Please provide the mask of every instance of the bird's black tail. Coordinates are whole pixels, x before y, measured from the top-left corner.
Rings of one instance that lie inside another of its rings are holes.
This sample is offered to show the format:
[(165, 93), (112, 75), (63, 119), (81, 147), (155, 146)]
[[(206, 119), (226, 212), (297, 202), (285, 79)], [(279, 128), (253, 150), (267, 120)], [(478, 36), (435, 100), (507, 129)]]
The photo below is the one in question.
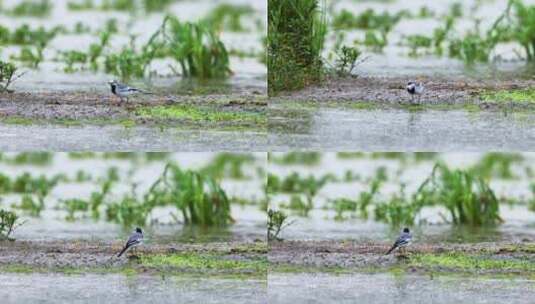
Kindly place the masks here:
[(386, 255), (390, 254), (393, 250), (396, 250), (394, 249), (398, 246), (395, 245), (393, 246), (388, 250), (389, 251), (384, 254)]
[(126, 246), (122, 249), (122, 250), (117, 256), (117, 257), (121, 257), (124, 252), (130, 247)]

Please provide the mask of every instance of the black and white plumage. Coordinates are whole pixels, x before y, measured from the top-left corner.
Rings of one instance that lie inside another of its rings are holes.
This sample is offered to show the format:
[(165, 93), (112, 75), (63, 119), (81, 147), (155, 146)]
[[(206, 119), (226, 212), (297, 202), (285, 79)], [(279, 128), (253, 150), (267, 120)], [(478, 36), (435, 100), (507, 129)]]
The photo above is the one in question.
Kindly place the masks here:
[(142, 228), (137, 227), (133, 233), (131, 235), (126, 243), (124, 247), (118, 255), (117, 257), (119, 257), (130, 248), (133, 248), (143, 243), (143, 233), (141, 229)]
[(134, 94), (140, 93), (147, 94), (153, 94), (151, 93), (143, 90), (130, 87), (124, 84), (122, 84), (115, 80), (113, 80), (108, 82), (110, 86), (111, 90), (112, 93), (120, 98), (121, 102), (122, 102), (125, 98), (128, 103), (128, 97)]
[(419, 103), (421, 95), (422, 95), (424, 91), (424, 87), (422, 83), (421, 82), (415, 83), (417, 82), (409, 81), (406, 88), (408, 93), (411, 95), (411, 104), (414, 100), (414, 96), (417, 95), (418, 97), (418, 103)]
[(390, 248), (386, 254), (387, 255), (389, 254), (396, 249), (400, 250), (404, 248), (410, 244), (412, 240), (412, 236), (408, 228), (404, 228), (402, 232), (391, 248)]

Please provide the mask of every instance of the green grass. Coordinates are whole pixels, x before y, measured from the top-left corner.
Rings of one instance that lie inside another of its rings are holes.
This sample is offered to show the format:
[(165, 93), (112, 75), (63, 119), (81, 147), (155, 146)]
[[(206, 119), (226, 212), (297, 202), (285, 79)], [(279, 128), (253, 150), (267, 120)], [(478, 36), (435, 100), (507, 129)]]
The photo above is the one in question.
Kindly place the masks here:
[(200, 170), (203, 173), (213, 177), (219, 180), (223, 178), (228, 178), (232, 179), (241, 180), (248, 178), (243, 171), (243, 165), (248, 164), (254, 163), (255, 159), (252, 154), (224, 153), (219, 153), (205, 166)]
[(19, 3), (7, 12), (10, 14), (16, 16), (45, 17), (49, 15), (53, 7), (52, 1), (48, 0), (24, 0), (19, 2)]
[(159, 119), (166, 119), (187, 120), (197, 122), (234, 122), (256, 124), (261, 124), (263, 125), (267, 123), (267, 119), (265, 115), (261, 113), (233, 112), (227, 111), (219, 111), (211, 109), (181, 105), (176, 105), (174, 106), (159, 106), (143, 107), (136, 110), (136, 115), (144, 118)]
[(228, 4), (224, 3), (220, 4), (213, 9), (206, 18), (208, 23), (210, 23), (213, 27), (219, 31), (224, 30), (235, 32), (243, 32), (247, 29), (242, 25), (241, 21), (242, 17), (246, 16), (250, 16), (254, 14), (254, 9), (249, 5), (240, 5)]
[(2, 209), (0, 209), (0, 240), (2, 240), (6, 239), (10, 240), (10, 236), (16, 228), (23, 224), (24, 223), (19, 221), (19, 217), (16, 213)]
[(510, 102), (531, 103), (535, 103), (535, 89), (529, 88), (531, 89), (515, 90), (511, 90), (489, 91), (483, 92), (480, 96), (481, 99), (485, 101)]
[(439, 204), (446, 208), (449, 212), (450, 216), (450, 221), (454, 224), (463, 224), (471, 226), (492, 226), (503, 222), (499, 210), (499, 202), (494, 192), (484, 178), (472, 172), (458, 169), (450, 169), (445, 164), (438, 163), (434, 168), (429, 178), (423, 182), (415, 196), (415, 204), (418, 206)]
[(521, 164), (524, 159), (522, 155), (517, 153), (508, 153), (490, 152), (492, 153), (487, 153), (469, 170), (478, 175), (486, 179), (494, 177), (502, 179), (514, 179), (518, 177), (512, 169), (512, 165), (517, 164)]
[(201, 79), (226, 78), (232, 74), (230, 68), (229, 57), (227, 49), (220, 39), (218, 33), (209, 24), (202, 22), (196, 23), (182, 22), (175, 17), (167, 16), (164, 20), (161, 31), (166, 39), (167, 51), (168, 55), (180, 64), (180, 71), (176, 70), (175, 73), (180, 74), (184, 77), (193, 77)]
[(310, 166), (314, 166), (319, 164), (322, 156), (321, 153), (315, 152), (290, 152), (278, 157), (273, 154), (269, 154), (269, 160), (275, 164), (284, 165), (297, 165)]
[(161, 176), (152, 186), (149, 191), (145, 196), (145, 205), (154, 206), (170, 205), (175, 206), (182, 215), (180, 221), (187, 225), (198, 225), (202, 227), (223, 227), (235, 222), (231, 215), (231, 206), (226, 192), (221, 187), (220, 183), (210, 176), (197, 171), (187, 170), (183, 170), (175, 164), (168, 164)]

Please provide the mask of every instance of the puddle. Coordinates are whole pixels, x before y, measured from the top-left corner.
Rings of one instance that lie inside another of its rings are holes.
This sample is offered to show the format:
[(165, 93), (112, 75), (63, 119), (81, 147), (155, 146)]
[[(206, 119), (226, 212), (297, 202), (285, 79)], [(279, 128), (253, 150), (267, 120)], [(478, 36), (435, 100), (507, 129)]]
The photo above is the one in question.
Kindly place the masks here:
[(121, 126), (108, 125), (104, 126), (72, 126), (48, 125), (20, 125), (0, 124), (0, 149), (7, 151), (40, 151), (44, 150), (59, 151), (180, 151), (186, 152), (195, 151), (267, 151), (267, 137), (265, 133), (254, 131), (223, 131), (201, 130), (187, 130), (175, 128), (164, 128), (139, 126), (128, 128)]
[(344, 274), (336, 275), (321, 273), (300, 273), (296, 274), (284, 273), (269, 273), (268, 278), (269, 291), (268, 298), (269, 303), (326, 303), (336, 299), (336, 303), (354, 303), (358, 299), (358, 303), (400, 303), (436, 303), (530, 303), (535, 296), (535, 281), (531, 280), (511, 279), (460, 277), (445, 277), (439, 276), (433, 277), (417, 275), (369, 274)]
[(368, 151), (514, 151), (529, 151), (535, 144), (535, 113), (508, 113), (485, 111), (474, 113), (461, 110), (430, 110), (414, 112), (395, 109), (367, 110), (356, 110), (319, 107), (311, 110), (294, 110), (289, 114), (276, 115), (269, 114), (269, 144), (272, 151), (288, 151), (298, 148), (303, 149), (341, 151), (349, 150)]
[(111, 275), (96, 275), (92, 274), (80, 275), (45, 274), (34, 273), (30, 274), (0, 274), (0, 281), (2, 281), (2, 287), (0, 294), (3, 303), (65, 303), (105, 303), (112, 299), (117, 303), (236, 303), (267, 303), (267, 288), (265, 280), (258, 280), (182, 277), (173, 277), (132, 276), (109, 274)]

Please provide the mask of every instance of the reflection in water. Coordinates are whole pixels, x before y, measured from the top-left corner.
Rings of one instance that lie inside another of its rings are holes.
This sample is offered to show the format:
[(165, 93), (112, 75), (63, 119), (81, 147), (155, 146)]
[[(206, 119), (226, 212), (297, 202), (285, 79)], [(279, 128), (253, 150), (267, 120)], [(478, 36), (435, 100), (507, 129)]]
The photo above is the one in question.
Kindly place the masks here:
[(433, 277), (418, 275), (362, 274), (343, 274), (337, 275), (321, 273), (304, 273), (296, 274), (270, 273), (268, 277), (269, 293), (269, 303), (289, 303), (293, 304), (306, 303), (332, 303), (332, 299), (336, 299), (336, 303), (375, 303), (379, 304), (430, 303), (438, 304), (463, 303), (475, 304), (480, 303), (530, 303), (535, 295), (535, 281), (529, 280), (475, 278), (450, 276)]
[(113, 274), (103, 275), (86, 274), (82, 275), (44, 274), (35, 273), (31, 274), (0, 274), (2, 285), (0, 296), (4, 304), (19, 303), (108, 303), (114, 298), (114, 303), (242, 303), (265, 303), (267, 295), (267, 287), (264, 279), (255, 279), (199, 278), (189, 276), (161, 276), (156, 277), (141, 275), (130, 276)]
[(282, 151), (298, 148), (332, 150), (335, 146), (337, 151), (346, 150), (377, 151), (449, 151), (530, 150), (535, 144), (535, 114), (522, 112), (507, 113), (490, 111), (483, 111), (475, 113), (459, 110), (429, 110), (414, 112), (398, 109), (357, 110), (327, 107), (318, 107), (287, 111), (284, 105), (275, 105), (270, 107), (270, 124), (269, 143), (273, 150)]

